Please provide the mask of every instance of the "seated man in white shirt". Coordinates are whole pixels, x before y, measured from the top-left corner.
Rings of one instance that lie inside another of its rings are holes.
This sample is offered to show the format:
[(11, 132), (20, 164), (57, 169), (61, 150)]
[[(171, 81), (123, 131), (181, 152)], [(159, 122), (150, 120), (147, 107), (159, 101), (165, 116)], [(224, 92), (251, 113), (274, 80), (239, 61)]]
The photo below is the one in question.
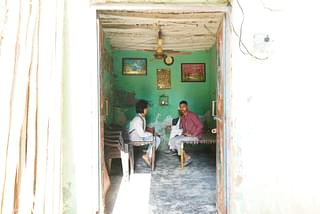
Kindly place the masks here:
[[(154, 137), (152, 133), (148, 132), (146, 129), (146, 121), (145, 116), (147, 115), (148, 109), (148, 102), (144, 100), (139, 100), (136, 104), (136, 111), (137, 115), (130, 121), (129, 132), (129, 139), (132, 141), (152, 141)], [(142, 157), (144, 161), (150, 168), (151, 164), (152, 152), (152, 147), (150, 144), (145, 155), (142, 156)], [(156, 135), (155, 139), (156, 143), (156, 148), (157, 150), (160, 144), (160, 137)]]
[(172, 142), (175, 137), (178, 136), (182, 135), (183, 130), (180, 127), (180, 111), (178, 111), (179, 113), (179, 117), (172, 120), (171, 131), (170, 130), (170, 135), (168, 143), (169, 150), (165, 152), (168, 154), (173, 155), (178, 155), (177, 151), (175, 149), (174, 145), (172, 145)]

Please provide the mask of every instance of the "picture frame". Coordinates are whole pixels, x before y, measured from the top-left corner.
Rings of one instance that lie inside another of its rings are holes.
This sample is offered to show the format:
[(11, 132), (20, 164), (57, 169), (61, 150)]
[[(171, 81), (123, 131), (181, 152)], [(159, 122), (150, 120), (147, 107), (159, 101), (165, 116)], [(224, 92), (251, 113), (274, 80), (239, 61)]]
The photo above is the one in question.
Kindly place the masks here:
[(147, 59), (145, 58), (122, 58), (122, 73), (123, 75), (140, 76), (147, 75)]
[(205, 82), (206, 80), (206, 64), (204, 63), (181, 63), (181, 82)]
[(171, 87), (171, 73), (170, 69), (157, 69), (157, 89), (170, 89)]
[(169, 96), (162, 94), (159, 98), (159, 105), (162, 106), (168, 106), (169, 104)]

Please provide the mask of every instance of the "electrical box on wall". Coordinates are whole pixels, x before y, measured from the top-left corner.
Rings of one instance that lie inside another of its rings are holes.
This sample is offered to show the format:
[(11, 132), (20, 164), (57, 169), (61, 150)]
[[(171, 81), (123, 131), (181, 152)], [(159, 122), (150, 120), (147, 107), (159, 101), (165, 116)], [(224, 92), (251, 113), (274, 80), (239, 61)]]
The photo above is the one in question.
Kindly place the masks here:
[(260, 57), (269, 57), (272, 51), (271, 50), (272, 45), (272, 41), (270, 37), (267, 33), (257, 33), (255, 34), (254, 35), (253, 42), (253, 46), (254, 54)]

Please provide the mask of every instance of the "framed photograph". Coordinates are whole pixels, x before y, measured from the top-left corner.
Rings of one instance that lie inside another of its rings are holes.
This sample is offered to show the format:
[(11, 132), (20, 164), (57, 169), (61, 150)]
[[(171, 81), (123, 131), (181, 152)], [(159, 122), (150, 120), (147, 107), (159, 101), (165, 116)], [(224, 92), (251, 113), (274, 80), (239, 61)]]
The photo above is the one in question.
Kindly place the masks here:
[(184, 82), (205, 82), (206, 80), (206, 68), (205, 63), (182, 63), (181, 66), (181, 81)]
[(171, 74), (170, 69), (157, 69), (157, 88), (160, 89), (170, 89), (171, 87)]
[(145, 58), (123, 58), (122, 61), (122, 74), (125, 75), (147, 75), (147, 59)]

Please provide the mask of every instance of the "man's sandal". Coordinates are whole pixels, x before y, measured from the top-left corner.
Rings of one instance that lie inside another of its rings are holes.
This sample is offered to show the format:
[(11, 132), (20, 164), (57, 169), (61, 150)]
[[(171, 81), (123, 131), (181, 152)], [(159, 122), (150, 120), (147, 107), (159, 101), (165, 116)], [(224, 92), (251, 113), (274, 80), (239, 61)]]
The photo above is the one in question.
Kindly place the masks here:
[(192, 163), (192, 159), (191, 158), (187, 160), (184, 162), (184, 167), (185, 167), (191, 164)]

